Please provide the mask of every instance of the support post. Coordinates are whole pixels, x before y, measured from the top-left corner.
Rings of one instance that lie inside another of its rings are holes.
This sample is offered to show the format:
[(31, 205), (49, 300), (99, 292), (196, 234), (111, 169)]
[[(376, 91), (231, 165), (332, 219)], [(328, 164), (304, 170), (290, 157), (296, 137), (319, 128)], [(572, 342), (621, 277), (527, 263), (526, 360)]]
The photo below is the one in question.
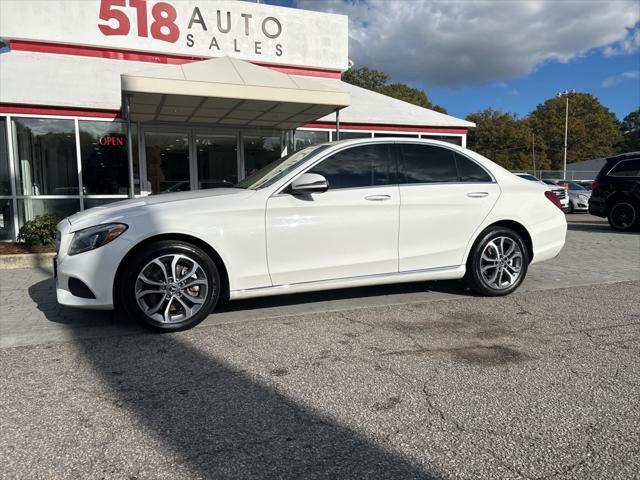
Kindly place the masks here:
[(336, 140), (340, 140), (340, 109), (336, 109)]
[(133, 139), (131, 122), (130, 103), (130, 94), (124, 94), (124, 107), (127, 123), (127, 141), (128, 163), (129, 185), (129, 198), (134, 198), (135, 194), (134, 182), (133, 159), (133, 144), (132, 146)]

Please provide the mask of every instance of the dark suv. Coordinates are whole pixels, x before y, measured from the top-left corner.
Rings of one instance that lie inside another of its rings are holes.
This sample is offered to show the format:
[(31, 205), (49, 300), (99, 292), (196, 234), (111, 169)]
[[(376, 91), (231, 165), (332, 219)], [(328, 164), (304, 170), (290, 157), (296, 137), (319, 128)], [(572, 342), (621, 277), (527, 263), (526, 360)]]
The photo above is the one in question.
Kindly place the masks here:
[(640, 152), (634, 152), (611, 157), (606, 159), (606, 163), (599, 173), (592, 185), (592, 195), (589, 202), (589, 213), (602, 217), (607, 217), (612, 228), (616, 230), (627, 231), (640, 229)]

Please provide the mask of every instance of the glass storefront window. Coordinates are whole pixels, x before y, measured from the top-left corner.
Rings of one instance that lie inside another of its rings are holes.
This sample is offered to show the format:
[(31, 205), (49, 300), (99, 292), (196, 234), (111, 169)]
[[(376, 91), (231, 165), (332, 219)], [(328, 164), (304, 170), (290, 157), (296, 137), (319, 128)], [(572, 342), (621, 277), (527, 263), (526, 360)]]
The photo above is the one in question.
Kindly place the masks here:
[(417, 134), (407, 134), (399, 132), (397, 133), (375, 133), (374, 135), (376, 138), (381, 137), (404, 137), (413, 138), (417, 138), (420, 136)]
[(148, 184), (145, 189), (153, 194), (174, 192), (190, 190), (189, 153), (189, 139), (187, 134), (178, 133), (146, 132), (145, 137), (145, 148)]
[(83, 194), (88, 195), (129, 195), (129, 180), (128, 153), (126, 124), (119, 122), (79, 121), (79, 127), (81, 151)]
[(7, 121), (5, 117), (0, 117), (0, 195), (11, 195), (11, 183), (9, 168), (9, 154), (7, 136)]
[(245, 178), (251, 175), (270, 163), (281, 157), (281, 136), (244, 136), (244, 156)]
[(196, 135), (198, 183), (197, 188), (202, 189), (221, 187), (230, 187), (236, 184), (238, 180), (237, 175), (237, 140), (235, 135), (231, 136), (213, 135)]
[(83, 201), (85, 210), (95, 207), (104, 205), (109, 204), (114, 202), (123, 201), (127, 199), (115, 198), (91, 198), (85, 197)]
[(461, 146), (462, 144), (462, 137), (458, 136), (451, 136), (431, 135), (422, 135), (422, 138), (427, 139), (432, 139), (446, 142)]
[(14, 239), (13, 216), (13, 205), (11, 199), (0, 199), (0, 241), (12, 240)]
[[(341, 131), (340, 134), (340, 140), (354, 139), (363, 138), (371, 138), (371, 133), (369, 132), (347, 132)], [(334, 130), (333, 135), (333, 140), (337, 140), (337, 134)]]
[(329, 131), (318, 131), (296, 130), (293, 137), (294, 140), (293, 151), (298, 151), (309, 146), (315, 145), (327, 142), (329, 141)]
[(44, 199), (30, 198), (28, 199), (18, 199), (18, 213), (19, 225), (21, 226), (27, 221), (31, 220), (39, 215), (46, 214), (53, 214), (63, 218), (78, 212), (80, 209), (79, 199)]
[(19, 195), (78, 195), (78, 182), (75, 137), (75, 126), (73, 120), (44, 119), (32, 118), (14, 118), (13, 122), (17, 139), (16, 164), (17, 190)]

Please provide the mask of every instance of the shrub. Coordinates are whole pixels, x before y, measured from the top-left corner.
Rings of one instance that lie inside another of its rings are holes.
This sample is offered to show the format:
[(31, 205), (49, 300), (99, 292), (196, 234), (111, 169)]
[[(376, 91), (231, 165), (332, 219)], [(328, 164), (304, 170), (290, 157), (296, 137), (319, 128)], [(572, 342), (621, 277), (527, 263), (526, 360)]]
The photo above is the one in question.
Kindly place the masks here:
[(62, 219), (55, 214), (45, 214), (37, 216), (33, 219), (27, 222), (19, 229), (18, 240), (30, 246), (43, 245), (54, 245), (56, 240), (56, 225)]

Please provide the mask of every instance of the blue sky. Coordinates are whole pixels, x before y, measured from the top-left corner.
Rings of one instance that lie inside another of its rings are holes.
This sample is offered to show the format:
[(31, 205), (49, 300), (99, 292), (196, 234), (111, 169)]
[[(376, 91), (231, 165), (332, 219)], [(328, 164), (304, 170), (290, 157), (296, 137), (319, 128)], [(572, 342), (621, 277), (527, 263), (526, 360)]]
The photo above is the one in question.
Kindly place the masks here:
[(356, 65), (377, 68), (390, 74), (392, 81), (400, 81), (425, 90), (432, 101), (445, 107), (450, 114), (460, 117), (488, 107), (524, 116), (561, 90), (570, 89), (593, 94), (621, 119), (640, 105), (640, 0), (499, 0), (477, 0), (473, 2), (412, 0), (263, 0), (263, 3), (345, 14), (349, 16), (350, 54)]

